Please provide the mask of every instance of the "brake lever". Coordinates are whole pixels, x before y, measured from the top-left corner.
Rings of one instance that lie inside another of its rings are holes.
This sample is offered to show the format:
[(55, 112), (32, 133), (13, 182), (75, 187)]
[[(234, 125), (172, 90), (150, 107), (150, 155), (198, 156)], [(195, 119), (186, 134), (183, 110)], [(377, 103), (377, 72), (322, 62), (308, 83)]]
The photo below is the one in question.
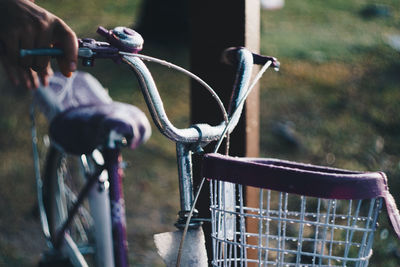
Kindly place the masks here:
[(82, 58), (82, 64), (85, 66), (93, 66), (95, 58), (108, 58), (112, 59), (116, 62), (120, 62), (119, 52), (118, 48), (112, 46), (106, 42), (102, 42), (89, 38), (78, 39), (79, 47), (78, 57)]

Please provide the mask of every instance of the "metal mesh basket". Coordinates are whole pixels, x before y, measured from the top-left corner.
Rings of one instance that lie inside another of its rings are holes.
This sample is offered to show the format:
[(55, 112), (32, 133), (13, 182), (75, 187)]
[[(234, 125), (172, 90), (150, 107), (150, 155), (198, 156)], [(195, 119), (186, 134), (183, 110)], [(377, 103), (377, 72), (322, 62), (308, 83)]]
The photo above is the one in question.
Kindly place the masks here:
[[(213, 253), (212, 266), (367, 266), (372, 253), (373, 236), (377, 226), (377, 218), (385, 199), (388, 204), (388, 193), (385, 174), (377, 172), (373, 173), (355, 172), (270, 159), (259, 159), (233, 158), (216, 154), (205, 155), (203, 166), (203, 176), (212, 179), (210, 183)], [(390, 206), (395, 212), (395, 222), (398, 226), (398, 210), (391, 202)]]

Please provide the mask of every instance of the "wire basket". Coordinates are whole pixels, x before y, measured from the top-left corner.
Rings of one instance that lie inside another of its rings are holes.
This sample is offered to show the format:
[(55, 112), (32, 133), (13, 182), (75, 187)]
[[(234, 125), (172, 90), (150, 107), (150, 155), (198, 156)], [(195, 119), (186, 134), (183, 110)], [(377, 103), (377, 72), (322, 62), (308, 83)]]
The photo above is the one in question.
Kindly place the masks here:
[(234, 158), (215, 154), (207, 154), (203, 161), (203, 176), (212, 180), (210, 181), (213, 254), (212, 266), (367, 266), (371, 256), (374, 233), (377, 227), (377, 219), (383, 203), (385, 202), (396, 233), (399, 233), (399, 213), (388, 190), (385, 175), (380, 172), (356, 172), (271, 159)]

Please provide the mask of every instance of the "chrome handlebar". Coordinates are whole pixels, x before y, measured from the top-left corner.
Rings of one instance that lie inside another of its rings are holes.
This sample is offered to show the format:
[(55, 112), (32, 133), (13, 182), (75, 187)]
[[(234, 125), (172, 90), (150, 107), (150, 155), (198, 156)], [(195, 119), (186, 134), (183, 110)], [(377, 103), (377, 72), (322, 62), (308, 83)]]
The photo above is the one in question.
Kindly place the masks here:
[[(150, 72), (141, 59), (137, 56), (143, 45), (143, 39), (138, 33), (128, 28), (122, 27), (117, 27), (110, 31), (100, 26), (97, 32), (101, 35), (106, 38), (108, 42), (99, 42), (90, 38), (79, 39), (79, 48), (78, 55), (82, 60), (83, 66), (92, 66), (95, 58), (112, 58), (116, 63), (124, 62), (130, 66), (134, 71), (139, 81), (142, 92), (154, 122), (160, 132), (170, 139), (178, 143), (198, 143), (204, 145), (221, 137), (222, 133), (230, 133), (236, 126), (241, 116), (243, 97), (247, 97), (246, 91), (250, 83), (252, 69), (254, 64), (266, 64), (268, 61), (272, 67), (279, 68), (279, 63), (274, 57), (267, 57), (251, 53), (245, 48), (233, 48), (227, 49), (224, 53), (223, 58), (226, 63), (237, 65), (236, 80), (233, 93), (233, 100), (229, 109), (234, 115), (218, 125), (214, 126), (206, 124), (197, 124), (185, 129), (178, 129), (170, 122), (165, 112), (162, 100), (160, 96), (155, 82)], [(50, 56), (59, 56), (63, 54), (62, 50), (55, 48), (50, 48), (46, 49), (20, 50), (20, 57), (45, 55)], [(232, 112), (238, 109), (238, 112)], [(228, 125), (228, 129), (224, 128)]]
[[(138, 79), (144, 97), (154, 122), (162, 134), (172, 140), (179, 143), (196, 143), (205, 144), (220, 138), (228, 122), (221, 122), (219, 125), (213, 126), (206, 124), (197, 124), (185, 129), (178, 129), (170, 122), (165, 112), (162, 100), (160, 96), (155, 82), (150, 72), (142, 60), (134, 55), (124, 55), (122, 58), (123, 62), (127, 63), (134, 71)], [(243, 48), (238, 51), (238, 67), (237, 76), (234, 94), (237, 101), (234, 101), (234, 105), (238, 104), (240, 99), (244, 94), (250, 82), (251, 75), (251, 71), (253, 67), (253, 58), (252, 53)], [(235, 128), (242, 112), (236, 112), (234, 116), (228, 119), (233, 121), (229, 125), (228, 133), (229, 133)], [(242, 107), (234, 106), (230, 110), (242, 109)]]

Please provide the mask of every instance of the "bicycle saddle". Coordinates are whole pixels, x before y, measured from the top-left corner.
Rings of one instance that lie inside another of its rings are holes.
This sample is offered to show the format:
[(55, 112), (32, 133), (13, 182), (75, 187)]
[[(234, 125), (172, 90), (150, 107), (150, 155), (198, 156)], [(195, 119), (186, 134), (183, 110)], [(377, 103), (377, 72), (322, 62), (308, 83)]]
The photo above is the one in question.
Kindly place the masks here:
[(87, 73), (81, 72), (77, 72), (70, 78), (66, 78), (60, 74), (55, 74), (51, 79), (48, 87), (38, 89), (35, 93), (35, 102), (50, 121), (50, 126), (49, 133), (53, 142), (67, 152), (73, 154), (86, 154), (91, 152), (96, 148), (114, 148), (120, 144), (126, 145), (133, 149), (147, 140), (151, 134), (151, 129), (150, 124), (145, 115), (139, 108), (131, 105), (112, 101), (110, 97), (102, 86), (94, 77)]
[(65, 111), (54, 117), (50, 125), (50, 136), (55, 143), (63, 148), (66, 152), (74, 154), (86, 154), (91, 152), (96, 148), (116, 148), (119, 144), (128, 146), (133, 149), (146, 141), (150, 137), (151, 131), (150, 125), (144, 113), (136, 107), (131, 105), (117, 102), (112, 103), (83, 106), (74, 107)]

